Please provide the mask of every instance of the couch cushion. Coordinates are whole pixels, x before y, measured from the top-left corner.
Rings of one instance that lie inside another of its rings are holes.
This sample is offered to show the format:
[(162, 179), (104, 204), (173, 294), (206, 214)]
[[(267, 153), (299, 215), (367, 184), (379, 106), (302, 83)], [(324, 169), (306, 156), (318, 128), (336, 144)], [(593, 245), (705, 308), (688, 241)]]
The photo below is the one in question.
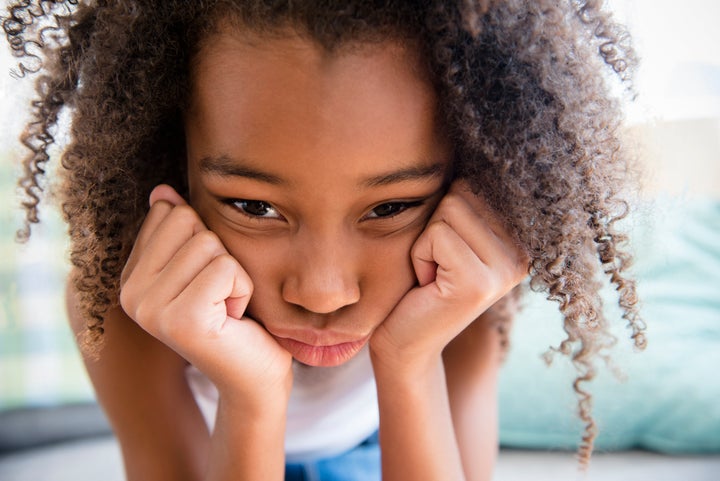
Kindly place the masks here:
[[(683, 201), (675, 199), (658, 201), (637, 211), (627, 223), (635, 241), (637, 279), (643, 317), (648, 325), (648, 348), (642, 353), (633, 352), (611, 289), (607, 293), (607, 312), (619, 341), (612, 354), (613, 361), (628, 379), (622, 383), (605, 368), (589, 386), (594, 396), (594, 410), (600, 431), (596, 446), (601, 450), (644, 448), (671, 453), (697, 453), (720, 452), (720, 288), (720, 202), (712, 200)], [(575, 371), (564, 356), (556, 356), (552, 366), (547, 367), (541, 357), (549, 345), (555, 346), (564, 338), (557, 306), (537, 294), (531, 294), (514, 327), (511, 351), (502, 373), (500, 391), (501, 415), (501, 442), (507, 446), (534, 448), (574, 448), (579, 443), (582, 427), (576, 416), (576, 399), (571, 387)]]

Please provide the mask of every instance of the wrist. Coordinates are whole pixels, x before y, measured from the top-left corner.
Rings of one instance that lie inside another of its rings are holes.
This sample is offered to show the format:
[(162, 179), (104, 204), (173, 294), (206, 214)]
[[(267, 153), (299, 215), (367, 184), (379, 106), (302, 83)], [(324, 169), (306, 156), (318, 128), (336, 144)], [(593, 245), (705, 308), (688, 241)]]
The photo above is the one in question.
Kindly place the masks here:
[(281, 422), (284, 424), (287, 414), (288, 402), (288, 397), (281, 396), (271, 397), (261, 399), (236, 396), (224, 396), (220, 394), (218, 404), (217, 417), (216, 421), (225, 420), (231, 420), (231, 424), (237, 427), (242, 426), (249, 428), (266, 425), (275, 425)]
[(438, 366), (442, 366), (442, 352), (422, 352), (412, 353), (399, 350), (390, 350), (375, 348), (371, 345), (370, 350), (370, 356), (375, 376), (377, 382), (381, 383), (386, 380), (396, 385), (406, 382), (413, 382), (432, 377), (437, 371)]
[(219, 406), (229, 411), (259, 417), (269, 414), (277, 415), (286, 413), (292, 387), (293, 379), (292, 369), (288, 369), (283, 376), (257, 383), (250, 386), (243, 383), (224, 383), (217, 385), (221, 402)]
[(266, 399), (262, 405), (255, 399), (248, 403), (248, 397), (235, 395), (223, 397), (221, 392), (214, 430), (212, 436), (212, 446), (206, 479), (209, 481), (233, 479), (282, 479), (285, 462), (284, 451), (284, 439), (287, 416), (287, 399), (281, 396)]

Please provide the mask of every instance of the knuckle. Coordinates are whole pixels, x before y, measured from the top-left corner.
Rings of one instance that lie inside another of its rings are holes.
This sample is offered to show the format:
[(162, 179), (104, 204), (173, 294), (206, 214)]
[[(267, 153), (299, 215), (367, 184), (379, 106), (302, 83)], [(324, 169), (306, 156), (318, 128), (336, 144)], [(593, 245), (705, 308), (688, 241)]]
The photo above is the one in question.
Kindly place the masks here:
[(250, 278), (246, 276), (243, 281), (243, 285), (247, 291), (248, 293), (248, 297), (252, 297), (252, 296), (254, 292), (254, 285), (250, 279)]
[(146, 329), (152, 332), (153, 330), (153, 326), (158, 315), (158, 309), (155, 304), (147, 299), (142, 299), (135, 307), (132, 313), (128, 313), (135, 321)]
[(456, 194), (451, 193), (447, 193), (441, 200), (434, 212), (433, 217), (434, 221), (444, 221), (452, 217), (459, 204)]
[(531, 258), (522, 250), (520, 254), (516, 261), (516, 271), (518, 276), (521, 280), (525, 278), (529, 273), (530, 269)]
[(445, 196), (441, 202), (441, 204), (445, 210), (449, 213), (451, 213), (455, 211), (463, 205), (464, 201), (460, 194), (456, 192), (450, 192)]
[(475, 282), (470, 283), (469, 287), (466, 291), (466, 293), (471, 300), (474, 305), (478, 305), (483, 304), (486, 300), (490, 292), (494, 291), (493, 281), (485, 282), (481, 282), (475, 279)]
[(122, 269), (120, 277), (120, 283), (121, 289), (126, 285), (129, 279), (131, 274), (131, 270), (127, 264), (126, 264), (124, 268)]
[(209, 230), (202, 230), (193, 236), (193, 241), (194, 247), (207, 254), (211, 254), (217, 252), (222, 246), (218, 236), (213, 232)]
[(181, 323), (175, 321), (175, 316), (170, 316), (168, 321), (164, 322), (158, 323), (156, 330), (156, 335), (163, 339), (170, 340), (174, 340), (185, 331), (182, 327)]
[(121, 288), (119, 295), (119, 300), (120, 304), (124, 311), (130, 315), (134, 310), (134, 297), (131, 291), (130, 285), (126, 285)]
[(228, 253), (224, 253), (215, 257), (212, 262), (215, 269), (216, 269), (223, 273), (234, 273), (237, 269), (239, 265), (236, 259)]
[(516, 250), (512, 256), (507, 261), (504, 265), (503, 273), (505, 278), (509, 284), (515, 285), (522, 281), (527, 275), (529, 271), (529, 259), (520, 250)]
[(149, 209), (144, 222), (143, 227), (145, 227), (150, 220), (156, 217), (162, 218), (168, 215), (172, 211), (174, 206), (170, 202), (163, 200), (161, 200), (154, 203)]
[(413, 244), (411, 247), (410, 252), (411, 257), (417, 257), (421, 254), (427, 251), (430, 245), (441, 239), (447, 226), (443, 220), (431, 220), (426, 226), (423, 232)]
[(422, 238), (418, 238), (418, 240), (411, 245), (410, 254), (411, 258), (414, 258), (418, 257), (422, 249), (421, 246)]
[(491, 211), (484, 207), (482, 199), (469, 191), (464, 191), (461, 193), (452, 193), (448, 195), (443, 200), (444, 204), (441, 216), (448, 224), (455, 227), (459, 227), (464, 224), (469, 223), (477, 224), (481, 228), (484, 226), (492, 228), (494, 230), (497, 222), (495, 216)]
[(174, 206), (171, 214), (173, 218), (173, 221), (183, 225), (187, 227), (192, 227), (201, 221), (197, 213), (193, 208), (188, 205), (180, 205), (178, 206)]
[(142, 294), (143, 290), (141, 286), (138, 286), (136, 279), (130, 277), (127, 283), (121, 287), (118, 298), (121, 308), (134, 320), (137, 315), (138, 308), (142, 302)]
[(426, 228), (426, 232), (429, 237), (435, 239), (444, 235), (449, 227), (447, 223), (443, 220), (435, 220), (429, 224)]
[(188, 205), (178, 205), (173, 207), (173, 211), (177, 213), (177, 214), (186, 218), (194, 220), (198, 217), (194, 209)]

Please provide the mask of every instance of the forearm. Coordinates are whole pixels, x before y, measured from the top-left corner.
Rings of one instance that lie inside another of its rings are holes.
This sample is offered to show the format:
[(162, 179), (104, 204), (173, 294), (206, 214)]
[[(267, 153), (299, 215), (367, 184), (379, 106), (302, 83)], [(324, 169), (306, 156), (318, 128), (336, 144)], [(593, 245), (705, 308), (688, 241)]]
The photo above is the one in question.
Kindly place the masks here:
[(497, 386), (497, 374), (488, 370), (483, 377), (478, 379), (476, 384), (458, 388), (456, 382), (452, 380), (452, 375), (448, 373), (448, 387), (450, 395), (450, 402), (456, 438), (458, 443), (462, 459), (464, 471), (468, 480), (477, 481), (487, 481), (491, 479), (499, 450)]
[(452, 481), (465, 479), (453, 426), (442, 359), (438, 356), (436, 360), (421, 368), (414, 366), (412, 371), (401, 371), (382, 364), (381, 360), (373, 359), (377, 385), (380, 416), (380, 434), (383, 480), (387, 481), (413, 479)]
[[(151, 479), (155, 481), (198, 481), (206, 470), (210, 437), (206, 426), (185, 379), (185, 361), (171, 350), (150, 336), (125, 315), (120, 308), (108, 310), (105, 319), (103, 348), (97, 359), (84, 351), (87, 370), (96, 392), (121, 446), (127, 481)], [(69, 282), (66, 294), (69, 321), (76, 335), (81, 336), (86, 328), (85, 321), (78, 308), (77, 295), (73, 285)]]
[(208, 473), (205, 481), (256, 480), (263, 481), (284, 480), (285, 457), (284, 452), (284, 439), (286, 420), (287, 403), (283, 401), (270, 403), (259, 410), (251, 411), (241, 404), (226, 400), (221, 397), (212, 442)]
[(457, 441), (460, 449), (465, 474), (468, 480), (479, 481), (486, 481), (491, 479), (499, 448), (498, 431), (498, 380), (502, 354), (499, 333), (484, 315), (471, 325), (459, 336), (448, 345), (443, 354), (447, 380), (448, 392)]

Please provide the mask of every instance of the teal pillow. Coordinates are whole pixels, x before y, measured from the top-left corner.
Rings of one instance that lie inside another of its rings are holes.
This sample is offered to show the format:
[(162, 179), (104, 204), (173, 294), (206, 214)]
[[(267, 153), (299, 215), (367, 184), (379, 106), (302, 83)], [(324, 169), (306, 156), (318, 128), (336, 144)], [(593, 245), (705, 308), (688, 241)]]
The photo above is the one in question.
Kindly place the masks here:
[[(665, 199), (635, 213), (627, 223), (635, 243), (636, 262), (635, 267), (643, 317), (648, 325), (648, 346), (644, 352), (634, 352), (611, 290), (607, 291), (607, 312), (619, 341), (612, 354), (612, 361), (626, 379), (623, 383), (605, 368), (590, 385), (594, 400), (594, 413), (600, 432), (595, 445), (600, 451), (641, 448), (670, 453), (701, 453), (720, 452), (720, 287), (720, 202), (713, 200), (682, 201)], [(564, 337), (556, 304), (548, 301), (541, 295), (532, 293), (514, 326), (511, 349), (501, 375), (500, 390), (500, 442), (507, 447), (554, 449), (576, 449), (583, 429), (577, 417), (577, 401), (571, 386), (575, 371), (564, 356), (556, 355), (552, 366), (546, 366), (541, 356), (549, 346), (556, 346)]]

